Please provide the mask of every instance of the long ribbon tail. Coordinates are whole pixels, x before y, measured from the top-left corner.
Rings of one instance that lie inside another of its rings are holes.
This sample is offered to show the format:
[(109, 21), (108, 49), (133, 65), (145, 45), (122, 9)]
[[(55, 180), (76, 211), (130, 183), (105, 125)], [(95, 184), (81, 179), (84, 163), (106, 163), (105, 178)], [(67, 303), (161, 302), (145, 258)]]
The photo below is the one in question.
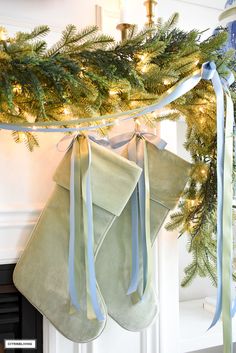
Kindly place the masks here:
[(145, 248), (147, 261), (146, 262), (146, 268), (144, 268), (144, 273), (146, 273), (145, 278), (146, 282), (144, 287), (143, 298), (145, 298), (146, 294), (150, 288), (152, 275), (152, 252), (150, 224), (150, 191), (149, 176), (148, 159), (147, 146), (146, 141), (143, 141), (144, 147), (144, 170), (145, 192), (145, 244)]
[[(139, 254), (139, 219), (138, 196), (138, 186), (136, 186), (134, 191), (131, 197), (131, 212), (132, 228), (131, 232), (132, 244), (132, 267), (130, 283), (128, 288), (127, 295), (131, 295), (132, 294), (137, 293), (139, 282), (139, 273), (140, 269)], [(137, 142), (136, 137), (133, 137), (129, 143), (128, 148), (128, 159), (136, 163), (137, 159)]]
[(222, 268), (223, 284), (222, 297), (223, 301), (222, 306), (223, 326), (224, 348), (224, 353), (228, 353), (233, 351), (232, 340), (232, 322), (231, 315), (232, 311), (231, 307), (232, 299), (231, 300), (232, 280), (232, 246), (233, 242), (232, 225), (232, 210), (233, 188), (232, 180), (233, 166), (233, 131), (234, 117), (233, 106), (229, 91), (226, 91), (226, 99), (227, 103), (226, 114), (225, 141), (224, 166), (224, 191), (223, 214), (223, 249)]
[[(137, 186), (131, 198), (132, 220), (132, 271), (130, 284), (127, 295), (132, 294), (132, 299), (134, 303), (140, 301), (146, 294), (151, 281), (151, 266), (152, 262), (151, 257), (152, 252), (151, 250), (150, 227), (150, 196), (149, 187), (148, 164), (146, 145), (144, 138), (135, 136), (129, 144), (128, 148), (129, 158), (137, 163), (143, 170)], [(139, 244), (139, 237), (141, 234), (142, 255), (143, 283), (141, 296), (138, 292), (139, 281), (140, 277)]]
[(220, 78), (217, 72), (215, 71), (212, 81), (216, 96), (217, 107), (217, 277), (218, 281), (217, 290), (217, 301), (215, 314), (212, 322), (209, 328), (212, 328), (218, 321), (221, 315), (222, 309), (222, 260), (223, 238), (223, 225), (222, 221), (223, 217), (223, 199), (224, 167), (224, 94)]
[[(233, 154), (233, 125), (234, 121), (233, 106), (229, 91), (225, 86), (227, 107), (226, 112), (226, 127), (224, 121), (224, 91), (222, 83), (214, 63), (208, 63), (203, 66), (203, 71), (202, 75), (203, 79), (211, 80), (216, 94), (217, 110), (217, 198), (218, 202), (217, 207), (217, 272), (218, 282), (216, 311), (210, 328), (216, 324), (222, 312), (223, 320), (224, 353), (232, 353), (232, 321), (231, 317), (232, 313), (231, 287), (232, 281), (232, 203), (233, 193), (232, 176)], [(232, 75), (230, 75), (227, 84), (232, 83)]]
[(71, 159), (70, 182), (70, 227), (69, 250), (68, 262), (69, 280), (69, 291), (72, 305), (78, 310), (80, 310), (80, 306), (78, 296), (78, 276), (75, 276), (76, 271), (75, 267), (75, 263), (76, 255), (75, 257), (76, 241), (76, 234), (78, 233), (76, 227), (75, 222), (76, 216), (79, 224), (80, 222), (79, 218), (82, 216), (78, 213), (77, 213), (75, 218), (75, 203), (79, 202), (80, 196), (80, 174), (75, 166), (77, 157), (76, 152), (75, 141), (73, 138), (72, 147)]
[(142, 173), (138, 182), (138, 191), (139, 189), (138, 198), (139, 211), (140, 223), (140, 229), (142, 249), (142, 257), (143, 276), (143, 281), (142, 298), (146, 289), (147, 283), (148, 260), (147, 247), (147, 241), (146, 237), (149, 235), (146, 232), (146, 184), (144, 168), (145, 168), (144, 163), (144, 145), (145, 143), (143, 139), (137, 138), (137, 164), (143, 169)]
[(92, 319), (96, 318), (100, 321), (103, 321), (105, 319), (100, 307), (97, 292), (96, 276), (95, 271), (94, 248), (94, 239), (93, 216), (92, 194), (91, 187), (91, 148), (87, 138), (83, 137), (80, 143), (81, 155), (85, 156), (81, 159), (82, 165), (82, 188), (83, 210), (84, 239), (85, 247), (86, 280), (87, 294), (87, 313), (88, 319)]
[[(73, 140), (71, 159), (70, 194), (70, 229), (69, 252), (69, 291), (72, 305), (78, 310), (80, 310), (79, 297), (78, 293), (80, 284), (84, 275), (81, 263), (84, 262), (86, 277), (87, 319), (97, 319), (100, 321), (104, 320), (104, 316), (101, 310), (97, 294), (95, 269), (93, 247), (94, 234), (93, 227), (93, 212), (91, 186), (90, 165), (91, 167), (91, 155), (90, 146), (85, 136), (76, 136)], [(84, 248), (84, 257), (80, 252)]]
[(150, 188), (149, 184), (148, 163), (148, 159), (146, 141), (142, 138), (137, 138), (137, 163), (142, 169), (143, 167), (143, 172), (138, 183), (139, 193), (139, 205), (140, 215), (141, 237), (142, 248), (143, 270), (143, 284), (142, 299), (147, 294), (151, 280), (151, 272), (152, 256), (150, 234)]

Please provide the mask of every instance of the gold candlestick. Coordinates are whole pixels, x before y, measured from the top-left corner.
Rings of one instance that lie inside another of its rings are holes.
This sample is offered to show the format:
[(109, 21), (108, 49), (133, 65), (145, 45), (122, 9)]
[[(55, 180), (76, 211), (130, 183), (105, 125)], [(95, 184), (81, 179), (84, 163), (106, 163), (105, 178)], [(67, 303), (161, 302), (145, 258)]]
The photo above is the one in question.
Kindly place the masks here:
[(121, 37), (122, 41), (127, 40), (128, 34), (128, 30), (134, 26), (134, 25), (127, 23), (122, 23), (118, 24), (116, 28), (121, 31)]
[(144, 2), (144, 4), (146, 8), (146, 16), (148, 20), (146, 23), (147, 26), (152, 26), (154, 24), (155, 12), (155, 8), (157, 4), (157, 1), (155, 0), (148, 0)]

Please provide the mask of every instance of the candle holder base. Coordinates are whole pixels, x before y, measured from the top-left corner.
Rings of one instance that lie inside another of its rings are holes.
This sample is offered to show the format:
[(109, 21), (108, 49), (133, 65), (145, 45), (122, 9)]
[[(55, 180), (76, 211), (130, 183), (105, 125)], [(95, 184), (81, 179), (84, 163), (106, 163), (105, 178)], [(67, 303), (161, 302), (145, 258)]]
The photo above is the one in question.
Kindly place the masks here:
[(122, 41), (127, 40), (128, 34), (129, 29), (130, 29), (135, 26), (135, 25), (127, 23), (121, 23), (117, 25), (116, 29), (120, 30), (121, 32), (121, 37)]
[(155, 12), (155, 8), (157, 4), (157, 1), (155, 0), (148, 0), (144, 2), (144, 4), (146, 7), (146, 16), (148, 19), (148, 21), (146, 23), (147, 26), (152, 26), (154, 24)]

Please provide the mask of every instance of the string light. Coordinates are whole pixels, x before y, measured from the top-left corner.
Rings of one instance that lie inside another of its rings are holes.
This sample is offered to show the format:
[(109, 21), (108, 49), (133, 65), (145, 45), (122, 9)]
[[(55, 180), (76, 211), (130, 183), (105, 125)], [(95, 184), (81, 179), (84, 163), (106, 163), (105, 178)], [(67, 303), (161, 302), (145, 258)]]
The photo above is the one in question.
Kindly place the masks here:
[(206, 176), (207, 174), (207, 172), (203, 167), (200, 171), (200, 172), (202, 176)]
[(22, 92), (22, 86), (19, 84), (15, 85), (13, 88), (13, 92), (16, 94), (21, 94)]
[(114, 121), (114, 125), (119, 126), (120, 124), (120, 120), (119, 119), (115, 119)]
[(191, 232), (194, 228), (195, 225), (193, 221), (190, 221), (189, 224), (188, 230)]
[(164, 79), (163, 83), (165, 84), (163, 85), (169, 85), (171, 83), (169, 79)]
[(199, 200), (197, 199), (190, 199), (186, 202), (188, 202), (188, 206), (191, 208), (195, 207), (199, 202)]
[(204, 124), (205, 120), (204, 118), (200, 118), (199, 120), (199, 124), (202, 125)]
[(146, 64), (142, 66), (141, 71), (142, 73), (146, 73), (148, 70), (148, 65)]
[(36, 119), (36, 117), (31, 114), (30, 114), (26, 112), (25, 111), (24, 115), (26, 119), (29, 123), (34, 123)]
[(148, 54), (146, 53), (144, 54), (138, 54), (137, 57), (140, 61), (144, 61), (147, 60), (148, 56)]
[(200, 107), (199, 110), (200, 112), (205, 113), (205, 109), (202, 107)]
[(19, 141), (20, 143), (26, 141), (27, 140), (27, 136), (26, 133), (22, 132), (18, 132)]
[(115, 90), (116, 89), (111, 89), (110, 91), (109, 89), (109, 94), (110, 96), (114, 96), (119, 94), (119, 91)]
[(70, 114), (70, 110), (68, 108), (64, 108), (63, 112), (65, 115), (69, 115)]
[(7, 31), (4, 27), (0, 26), (0, 39), (1, 41), (5, 41), (6, 40), (8, 36), (8, 32)]

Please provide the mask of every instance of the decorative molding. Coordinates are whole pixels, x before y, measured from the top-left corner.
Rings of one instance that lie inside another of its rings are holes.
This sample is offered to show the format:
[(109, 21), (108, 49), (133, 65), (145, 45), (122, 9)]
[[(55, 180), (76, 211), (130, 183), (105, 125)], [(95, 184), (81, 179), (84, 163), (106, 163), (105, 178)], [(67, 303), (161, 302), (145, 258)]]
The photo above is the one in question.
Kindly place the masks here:
[(147, 348), (147, 330), (144, 330), (140, 332), (140, 353), (148, 353)]
[(17, 262), (23, 251), (23, 248), (8, 248), (1, 250), (0, 251), (0, 265), (7, 264), (13, 264)]
[(43, 205), (36, 204), (31, 207), (23, 207), (19, 205), (15, 205), (9, 206), (9, 205), (3, 208), (0, 208), (0, 229), (3, 228), (14, 228), (29, 227), (33, 226), (36, 222), (43, 208)]
[(222, 2), (222, 7), (217, 7), (215, 6), (215, 2), (212, 1), (212, 6), (210, 5), (206, 5), (205, 1), (201, 1), (185, 0), (174, 0), (172, 1), (184, 3), (190, 5), (196, 6), (198, 7), (202, 7), (207, 9), (214, 10), (220, 12), (221, 12), (224, 7), (224, 5)]
[(44, 206), (36, 204), (31, 207), (27, 207), (19, 205), (8, 205), (3, 209), (2, 207), (0, 210), (0, 264), (7, 264), (16, 263), (19, 258), (24, 250), (23, 245), (27, 239), (27, 235), (35, 225), (43, 207)]
[(102, 14), (102, 7), (99, 5), (95, 5), (95, 20), (96, 26), (100, 29), (98, 30), (102, 30), (103, 26), (103, 22), (102, 19), (103, 21)]

